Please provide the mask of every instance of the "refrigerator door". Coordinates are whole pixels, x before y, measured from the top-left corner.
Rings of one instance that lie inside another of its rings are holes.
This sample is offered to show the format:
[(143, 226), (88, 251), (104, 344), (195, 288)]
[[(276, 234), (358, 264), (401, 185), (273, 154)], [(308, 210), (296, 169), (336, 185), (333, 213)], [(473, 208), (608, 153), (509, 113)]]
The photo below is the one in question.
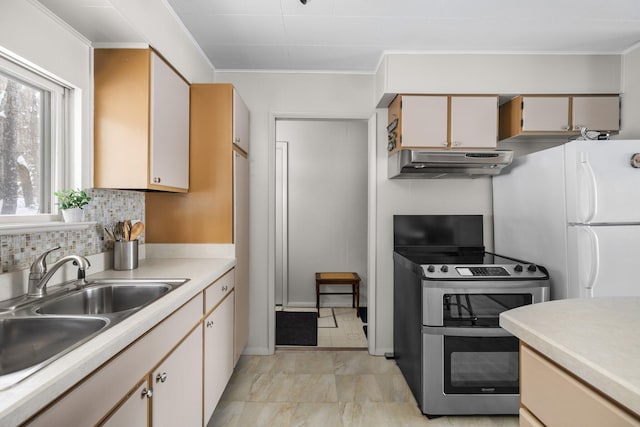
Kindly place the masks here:
[(638, 277), (638, 254), (640, 254), (640, 225), (613, 225), (609, 226), (568, 226), (569, 284), (569, 297), (631, 296), (640, 296), (640, 277)]
[(640, 223), (640, 197), (636, 197), (640, 186), (640, 168), (636, 168), (631, 165), (631, 158), (636, 153), (640, 153), (640, 140), (610, 140), (608, 141), (576, 141), (565, 144), (565, 155), (567, 218), (568, 224), (585, 224)]

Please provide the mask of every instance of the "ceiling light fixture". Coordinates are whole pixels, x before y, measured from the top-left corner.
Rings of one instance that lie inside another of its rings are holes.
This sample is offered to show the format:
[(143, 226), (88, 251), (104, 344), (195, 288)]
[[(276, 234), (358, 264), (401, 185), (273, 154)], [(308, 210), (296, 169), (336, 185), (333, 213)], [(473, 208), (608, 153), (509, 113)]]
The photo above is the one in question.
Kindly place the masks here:
[(308, 1), (311, 1), (309, 0), (300, 0), (301, 4), (306, 5)]

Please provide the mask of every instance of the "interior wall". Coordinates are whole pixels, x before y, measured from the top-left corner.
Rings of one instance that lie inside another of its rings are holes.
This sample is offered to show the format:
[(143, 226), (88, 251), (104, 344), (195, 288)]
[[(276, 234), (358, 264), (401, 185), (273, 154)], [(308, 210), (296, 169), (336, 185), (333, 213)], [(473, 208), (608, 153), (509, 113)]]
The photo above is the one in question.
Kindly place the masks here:
[[(367, 262), (367, 159), (367, 122), (362, 120), (277, 120), (276, 125), (276, 140), (288, 142), (288, 274), (288, 291), (285, 299), (289, 306), (312, 307), (316, 306), (315, 272), (357, 272), (361, 278), (361, 304), (366, 306)], [(323, 306), (352, 306), (352, 296), (328, 295), (320, 297)], [(344, 286), (323, 286), (322, 292), (346, 292)]]
[[(216, 72), (216, 82), (233, 83), (250, 110), (250, 130), (251, 140), (249, 160), (250, 168), (250, 326), (249, 340), (245, 353), (250, 354), (269, 354), (269, 328), (276, 319), (271, 310), (275, 296), (270, 294), (269, 289), (273, 289), (273, 271), (270, 265), (275, 249), (273, 230), (275, 212), (273, 198), (270, 189), (275, 187), (275, 173), (273, 169), (275, 164), (275, 136), (274, 117), (323, 118), (366, 118), (372, 113), (374, 86), (373, 75), (345, 74), (230, 72)], [(363, 159), (368, 154), (364, 150)]]
[(388, 94), (399, 93), (487, 93), (503, 95), (546, 93), (619, 93), (622, 59), (621, 55), (602, 55), (518, 54), (388, 54), (377, 71), (376, 101), (385, 100), (379, 107), (386, 107), (390, 99)]
[(637, 119), (640, 117), (640, 80), (638, 77), (640, 74), (640, 45), (623, 55), (622, 86), (622, 98), (621, 131), (617, 138), (626, 139), (640, 139), (640, 120)]

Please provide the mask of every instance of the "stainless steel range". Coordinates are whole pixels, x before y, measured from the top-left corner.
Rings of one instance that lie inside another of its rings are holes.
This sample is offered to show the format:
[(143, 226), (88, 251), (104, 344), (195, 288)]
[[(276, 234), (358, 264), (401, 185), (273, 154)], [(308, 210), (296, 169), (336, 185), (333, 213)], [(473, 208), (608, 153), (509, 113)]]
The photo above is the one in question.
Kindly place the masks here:
[(534, 264), (486, 252), (483, 245), (482, 215), (395, 215), (394, 220), (394, 356), (423, 413), (429, 416), (484, 414), (517, 414), (519, 405), (519, 357), (518, 340), (498, 326), (499, 314), (503, 311), (523, 305), (547, 301), (549, 297), (549, 278), (545, 268)]

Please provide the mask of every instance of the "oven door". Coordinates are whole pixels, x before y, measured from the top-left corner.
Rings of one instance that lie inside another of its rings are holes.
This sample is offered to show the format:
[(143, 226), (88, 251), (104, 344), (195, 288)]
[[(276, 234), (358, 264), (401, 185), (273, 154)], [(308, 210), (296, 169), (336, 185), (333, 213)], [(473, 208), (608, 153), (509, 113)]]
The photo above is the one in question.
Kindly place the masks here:
[(519, 392), (519, 340), (500, 327), (435, 327), (423, 326), (423, 387), (424, 395), (421, 405), (423, 413), (436, 415), (475, 414), (513, 414), (518, 412)]
[[(500, 328), (484, 328), (472, 329), (466, 332), (460, 330), (468, 328), (442, 328), (446, 330), (443, 335), (443, 388), (445, 394), (517, 394), (519, 390), (519, 343), (517, 338), (512, 336), (501, 336), (504, 331)], [(492, 336), (494, 332), (499, 336)]]

